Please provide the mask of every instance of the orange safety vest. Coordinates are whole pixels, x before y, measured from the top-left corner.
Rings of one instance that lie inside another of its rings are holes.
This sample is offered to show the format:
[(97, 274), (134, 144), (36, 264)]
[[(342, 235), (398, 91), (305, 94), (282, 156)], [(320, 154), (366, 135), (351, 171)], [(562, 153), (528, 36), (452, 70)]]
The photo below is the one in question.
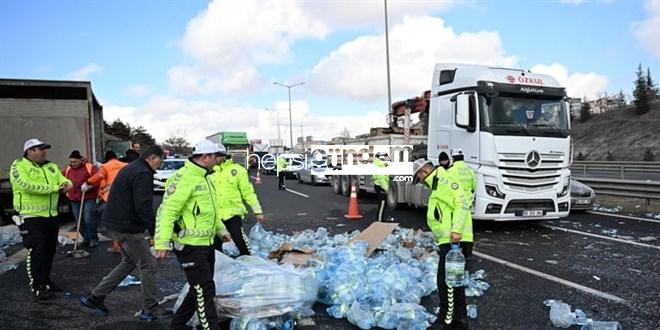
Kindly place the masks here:
[(127, 165), (126, 163), (122, 162), (117, 159), (111, 159), (100, 167), (99, 171), (87, 180), (88, 184), (97, 185), (97, 183), (100, 187), (99, 191), (99, 195), (106, 203), (108, 200), (111, 186), (114, 181), (117, 174), (121, 169)]

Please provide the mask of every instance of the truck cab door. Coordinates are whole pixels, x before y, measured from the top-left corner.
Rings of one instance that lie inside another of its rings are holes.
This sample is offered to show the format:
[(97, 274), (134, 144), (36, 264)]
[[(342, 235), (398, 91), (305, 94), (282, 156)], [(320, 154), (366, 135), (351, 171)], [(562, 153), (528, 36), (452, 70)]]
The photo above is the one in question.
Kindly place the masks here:
[(460, 93), (451, 98), (453, 105), (452, 123), (450, 131), (450, 148), (461, 148), (465, 154), (464, 159), (466, 163), (471, 165), (476, 170), (479, 161), (480, 149), (479, 137), (478, 102), (477, 94), (472, 91)]

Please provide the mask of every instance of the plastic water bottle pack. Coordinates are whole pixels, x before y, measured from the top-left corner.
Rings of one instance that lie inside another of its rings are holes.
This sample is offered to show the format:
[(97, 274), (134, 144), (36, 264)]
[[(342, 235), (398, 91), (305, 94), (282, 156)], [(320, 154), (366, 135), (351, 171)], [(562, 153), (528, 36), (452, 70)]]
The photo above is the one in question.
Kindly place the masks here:
[(20, 229), (15, 225), (7, 225), (5, 226), (0, 226), (0, 248), (6, 246), (10, 245), (14, 245), (22, 243), (22, 237), (20, 234)]

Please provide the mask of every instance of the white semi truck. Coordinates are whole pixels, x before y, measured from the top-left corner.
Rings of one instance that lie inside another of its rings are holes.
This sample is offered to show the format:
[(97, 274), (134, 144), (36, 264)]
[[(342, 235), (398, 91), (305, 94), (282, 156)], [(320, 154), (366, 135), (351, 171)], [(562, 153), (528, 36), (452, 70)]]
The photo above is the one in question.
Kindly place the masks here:
[[(451, 149), (460, 147), (463, 151), (466, 164), (473, 168), (477, 176), (477, 185), (473, 210), (473, 219), (504, 221), (553, 219), (567, 216), (570, 208), (570, 166), (572, 159), (572, 145), (569, 133), (570, 117), (565, 91), (554, 78), (524, 70), (450, 63), (435, 65), (431, 90), (428, 94), (428, 127), (426, 136), (410, 136), (411, 144), (422, 143), (426, 145), (425, 157), (438, 166), (438, 156), (443, 151), (449, 154)], [(427, 188), (410, 180), (391, 182), (388, 194), (388, 206), (393, 209), (402, 203), (425, 208), (430, 193)], [(358, 177), (334, 176), (333, 185), (337, 193), (346, 193), (345, 188), (354, 182), (362, 191), (373, 191), (373, 184), (367, 176)], [(372, 144), (365, 139), (350, 141), (350, 144)], [(402, 144), (399, 138), (396, 144)]]

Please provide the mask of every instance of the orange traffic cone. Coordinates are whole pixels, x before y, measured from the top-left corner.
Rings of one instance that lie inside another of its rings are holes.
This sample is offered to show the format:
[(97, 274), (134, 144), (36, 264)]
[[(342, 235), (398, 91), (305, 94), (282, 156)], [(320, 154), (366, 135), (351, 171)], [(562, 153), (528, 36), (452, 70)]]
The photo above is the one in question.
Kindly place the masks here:
[(113, 242), (112, 247), (108, 248), (107, 251), (109, 252), (116, 253), (120, 253), (120, 241), (116, 240), (113, 240)]
[(261, 177), (260, 178), (260, 173), (261, 172), (257, 171), (257, 175), (255, 180), (255, 184), (262, 184)]
[(349, 213), (345, 214), (345, 218), (353, 220), (360, 219), (364, 216), (360, 214), (358, 205), (357, 196), (356, 186), (353, 183), (351, 190), (350, 199), (349, 201), (348, 212)]

